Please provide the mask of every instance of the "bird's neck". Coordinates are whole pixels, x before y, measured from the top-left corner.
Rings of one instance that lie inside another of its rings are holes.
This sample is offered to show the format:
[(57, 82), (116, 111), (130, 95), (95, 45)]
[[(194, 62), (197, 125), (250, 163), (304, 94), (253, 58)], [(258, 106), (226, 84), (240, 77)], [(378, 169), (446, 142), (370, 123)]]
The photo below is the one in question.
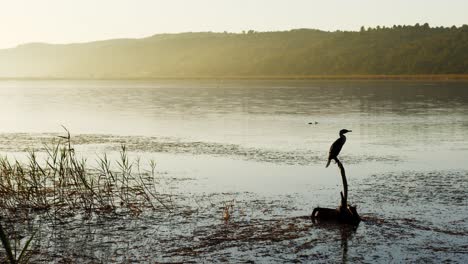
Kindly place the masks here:
[(340, 138), (342, 138), (346, 139), (345, 135), (344, 134), (340, 134)]

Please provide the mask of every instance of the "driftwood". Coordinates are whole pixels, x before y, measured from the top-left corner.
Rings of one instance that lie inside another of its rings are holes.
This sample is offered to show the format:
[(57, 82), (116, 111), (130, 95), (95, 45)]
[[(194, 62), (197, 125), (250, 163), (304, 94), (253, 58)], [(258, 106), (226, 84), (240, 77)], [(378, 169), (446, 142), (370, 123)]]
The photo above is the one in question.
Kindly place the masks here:
[(311, 219), (315, 222), (324, 221), (336, 221), (341, 223), (358, 224), (361, 220), (358, 214), (355, 206), (349, 205), (347, 201), (348, 195), (348, 186), (344, 167), (337, 157), (335, 160), (340, 170), (342, 178), (343, 186), (343, 190), (340, 194), (341, 198), (341, 202), (339, 207), (335, 209), (326, 208), (322, 208), (318, 207), (314, 209), (311, 215)]

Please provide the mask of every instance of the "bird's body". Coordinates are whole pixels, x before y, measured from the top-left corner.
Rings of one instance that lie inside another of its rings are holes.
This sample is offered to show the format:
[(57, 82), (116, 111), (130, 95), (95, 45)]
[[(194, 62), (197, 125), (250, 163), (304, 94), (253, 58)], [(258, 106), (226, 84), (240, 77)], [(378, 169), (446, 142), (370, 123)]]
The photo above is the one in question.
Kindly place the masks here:
[(340, 137), (331, 145), (329, 153), (328, 160), (326, 167), (328, 167), (330, 164), (331, 160), (335, 160), (336, 161), (339, 154), (342, 148), (346, 141), (345, 133), (351, 132), (351, 130), (343, 129), (342, 129), (339, 134), (340, 134)]

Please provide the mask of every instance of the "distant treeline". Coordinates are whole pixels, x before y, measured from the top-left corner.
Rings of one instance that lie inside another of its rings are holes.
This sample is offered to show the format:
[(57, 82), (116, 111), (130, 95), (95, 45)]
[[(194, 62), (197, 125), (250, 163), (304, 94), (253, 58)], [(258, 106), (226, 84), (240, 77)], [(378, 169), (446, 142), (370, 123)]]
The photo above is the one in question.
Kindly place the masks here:
[(161, 34), (142, 39), (119, 39), (78, 44), (55, 45), (36, 43), (22, 45), (15, 48), (0, 50), (0, 77), (7, 78), (186, 78), (194, 77), (205, 78), (237, 77), (248, 78), (257, 76), (279, 78), (310, 76), (340, 76), (401, 75), (468, 74), (468, 25), (450, 28), (416, 24), (412, 26), (401, 26), (369, 28), (363, 28), (358, 32), (340, 31), (330, 32), (308, 29), (299, 29), (277, 32), (256, 32), (252, 30), (242, 33), (213, 33), (209, 32), (197, 33)]

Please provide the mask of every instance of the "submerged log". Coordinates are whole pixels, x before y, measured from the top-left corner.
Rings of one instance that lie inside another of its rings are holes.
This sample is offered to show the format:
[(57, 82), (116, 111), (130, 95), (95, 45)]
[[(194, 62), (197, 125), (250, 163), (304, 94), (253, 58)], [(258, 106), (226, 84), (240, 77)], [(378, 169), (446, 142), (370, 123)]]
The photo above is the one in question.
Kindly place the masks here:
[(354, 224), (358, 224), (361, 220), (355, 206), (349, 205), (347, 201), (348, 195), (348, 186), (344, 167), (340, 161), (336, 157), (336, 162), (340, 170), (340, 173), (342, 177), (343, 187), (343, 192), (340, 192), (341, 200), (340, 206), (337, 209), (323, 208), (318, 207), (314, 209), (311, 215), (311, 219), (315, 222), (326, 221), (334, 221), (342, 223)]
[(326, 208), (322, 208), (318, 207), (314, 209), (311, 215), (311, 219), (315, 222), (336, 222), (357, 225), (361, 220), (359, 214), (358, 214), (355, 206), (347, 205), (349, 206), (344, 207), (340, 205), (337, 209)]

